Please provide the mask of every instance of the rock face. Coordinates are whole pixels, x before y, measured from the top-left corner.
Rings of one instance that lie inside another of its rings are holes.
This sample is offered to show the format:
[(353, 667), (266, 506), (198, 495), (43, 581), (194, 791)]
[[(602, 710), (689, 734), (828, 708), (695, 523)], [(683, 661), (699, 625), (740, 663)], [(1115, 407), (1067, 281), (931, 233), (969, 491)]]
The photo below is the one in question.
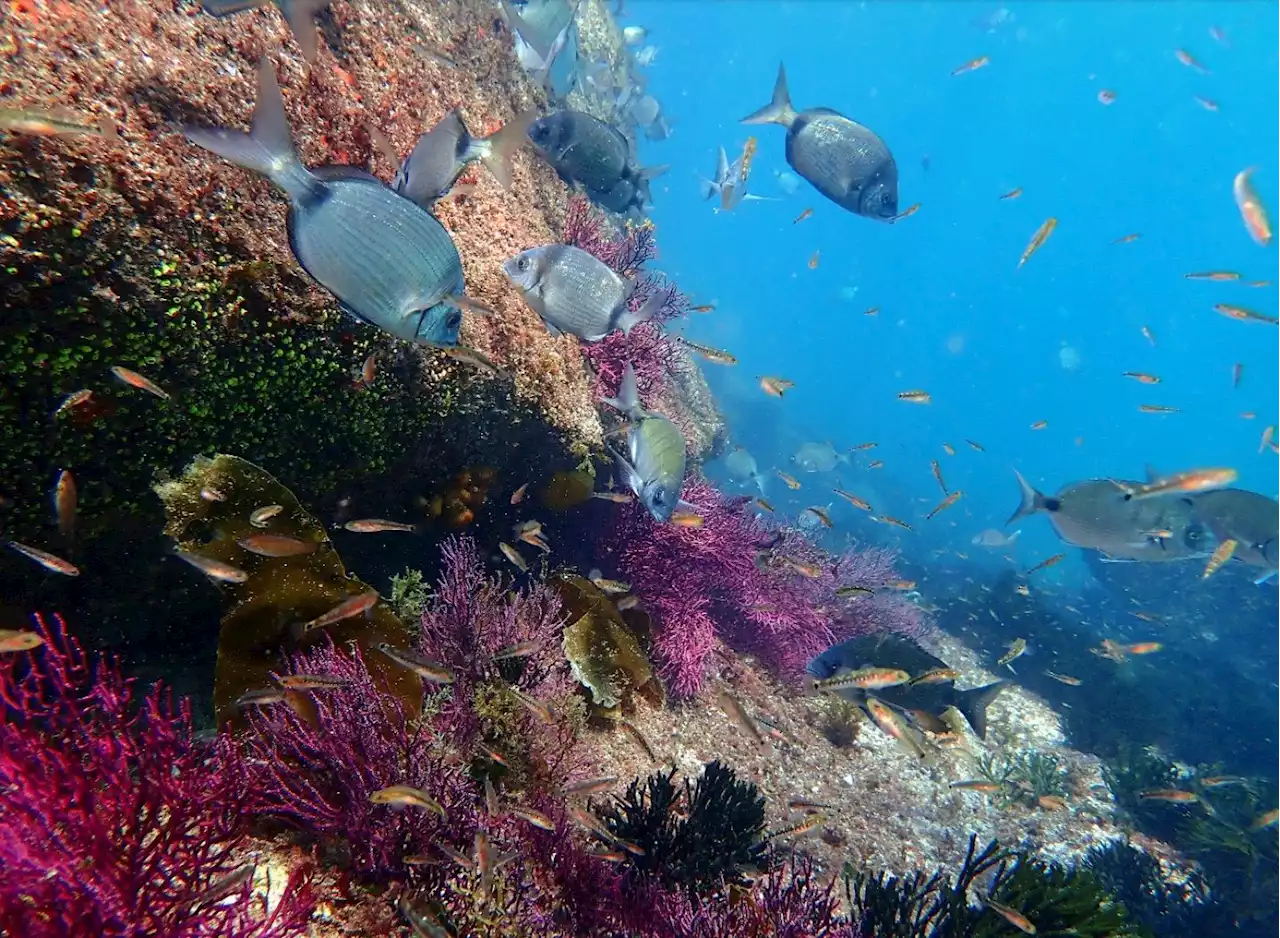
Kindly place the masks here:
[[(34, 569), (8, 567), (0, 576), (6, 593), (27, 604), (85, 602), (114, 592), (121, 617), (132, 603), (127, 594), (183, 593), (160, 568), (162, 514), (150, 488), (157, 472), (175, 474), (197, 453), (230, 452), (262, 464), (308, 503), (336, 501), (341, 491), (391, 478), (418, 492), (469, 466), (483, 464), (526, 477), (530, 466), (572, 465), (600, 447), (601, 429), (582, 356), (572, 339), (553, 339), (500, 272), (501, 261), (528, 246), (557, 239), (568, 191), (528, 148), (516, 157), (511, 189), (505, 191), (480, 167), (463, 177), (476, 185), (436, 207), (462, 254), (468, 292), (495, 315), (467, 315), (461, 339), (493, 361), (507, 377), (481, 377), (435, 350), (408, 346), (352, 319), (300, 269), (287, 244), (285, 199), (268, 181), (189, 145), (179, 131), (185, 122), (247, 129), (255, 95), (255, 63), (266, 53), (276, 66), (298, 152), (305, 164), (350, 163), (389, 180), (394, 169), (370, 139), (373, 126), (402, 154), (451, 107), (459, 107), (473, 133), (486, 134), (542, 99), (515, 61), (508, 32), (487, 2), (337, 0), (317, 17), (320, 53), (310, 66), (274, 4), (217, 20), (190, 4), (72, 5), (55, 15), (45, 5), (15, 4), (0, 36), (3, 107), (73, 115), (89, 132), (56, 136), (6, 134), (0, 141), (0, 279), (6, 300), (0, 331), (0, 366), (7, 377), (0, 405), (0, 481), (6, 535), (76, 557), (86, 575), (54, 585)], [(49, 516), (47, 489), (63, 468), (75, 475), (81, 500), (75, 542), (60, 541)], [(141, 373), (172, 395), (165, 401), (117, 383), (108, 370), (117, 364)], [(89, 401), (52, 419), (59, 402), (82, 388), (94, 391)], [(372, 354), (374, 381), (359, 380)], [(518, 443), (503, 447), (507, 426)]]

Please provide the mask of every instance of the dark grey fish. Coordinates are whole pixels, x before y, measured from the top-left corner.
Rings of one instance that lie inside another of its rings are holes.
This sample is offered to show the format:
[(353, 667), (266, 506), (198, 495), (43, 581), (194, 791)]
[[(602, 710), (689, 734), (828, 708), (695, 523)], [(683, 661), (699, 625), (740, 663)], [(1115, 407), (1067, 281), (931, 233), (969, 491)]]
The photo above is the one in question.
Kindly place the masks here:
[(289, 196), (288, 232), (294, 255), (307, 272), (334, 295), (355, 316), (401, 338), (426, 344), (449, 346), (456, 344), (461, 318), (460, 306), (477, 306), (463, 296), (462, 263), (449, 233), (428, 211), (397, 194), (376, 178), (354, 167), (332, 165), (306, 169), (294, 150), (280, 89), (268, 59), (260, 63), (258, 97), (251, 134), (220, 128), (183, 128), (188, 140), (238, 165), (265, 175)]
[(741, 123), (753, 124), (774, 123), (787, 127), (786, 161), (826, 197), (847, 210), (866, 217), (891, 222), (898, 213), (898, 174), (895, 161), (887, 146), (874, 132), (828, 108), (814, 108), (796, 113), (789, 98), (784, 67), (780, 65), (771, 103), (744, 118)]
[[(810, 661), (806, 671), (821, 681), (833, 677), (843, 669), (856, 670), (866, 667), (901, 669), (916, 677), (933, 670), (947, 667), (946, 663), (930, 654), (910, 639), (894, 635), (868, 635), (857, 637), (831, 647)], [(980, 738), (986, 739), (986, 711), (989, 704), (1009, 682), (1001, 680), (972, 690), (957, 690), (952, 682), (908, 684), (876, 689), (871, 695), (900, 710), (930, 730), (936, 726), (929, 718), (938, 719), (946, 709), (954, 706), (965, 718)], [(862, 705), (869, 694), (860, 688), (852, 687), (839, 690), (838, 695)]]
[(1135, 500), (1125, 491), (1141, 487), (1142, 483), (1123, 480), (1098, 479), (1072, 483), (1053, 496), (1044, 496), (1015, 471), (1020, 488), (1021, 503), (1005, 525), (1041, 511), (1045, 512), (1061, 539), (1074, 546), (1098, 550), (1114, 561), (1169, 562), (1207, 555), (1212, 549), (1212, 537), (1202, 522), (1197, 519), (1190, 500), (1178, 495), (1156, 498)]
[(529, 137), (540, 154), (566, 183), (582, 185), (592, 200), (614, 211), (624, 211), (629, 208), (643, 209), (644, 204), (650, 201), (649, 181), (667, 170), (665, 166), (639, 169), (629, 164), (629, 145), (627, 139), (614, 127), (586, 113), (569, 110), (561, 110), (534, 121), (529, 130)]
[(457, 109), (446, 114), (433, 128), (420, 137), (409, 157), (400, 167), (391, 185), (396, 192), (426, 208), (447, 193), (468, 165), (478, 160), (483, 162), (490, 172), (504, 188), (509, 188), (511, 181), (510, 161), (513, 155), (525, 141), (528, 129), (537, 113), (526, 110), (490, 136), (476, 138), (471, 135)]
[(1261, 583), (1276, 575), (1280, 560), (1280, 508), (1276, 500), (1255, 492), (1237, 489), (1222, 489), (1190, 496), (1193, 510), (1220, 542), (1231, 538), (1237, 542), (1232, 558), (1262, 569), (1256, 582)]
[(657, 521), (668, 522), (679, 505), (686, 468), (686, 443), (679, 429), (667, 417), (644, 410), (640, 403), (634, 370), (628, 361), (617, 397), (603, 401), (626, 414), (630, 422), (627, 437), (627, 457), (610, 448), (615, 459), (624, 471), (628, 485)]
[(522, 252), (503, 263), (504, 273), (523, 291), (526, 301), (555, 334), (567, 333), (589, 342), (596, 342), (618, 329), (628, 332), (637, 324), (650, 318), (660, 309), (665, 299), (661, 292), (657, 292), (637, 311), (630, 311), (628, 301), (634, 286), (588, 252), (569, 245), (549, 244)]
[(218, 18), (260, 7), (272, 2), (280, 9), (303, 53), (304, 60), (310, 63), (315, 61), (318, 51), (318, 43), (314, 16), (330, 4), (330, 0), (203, 0), (203, 8), (209, 14)]

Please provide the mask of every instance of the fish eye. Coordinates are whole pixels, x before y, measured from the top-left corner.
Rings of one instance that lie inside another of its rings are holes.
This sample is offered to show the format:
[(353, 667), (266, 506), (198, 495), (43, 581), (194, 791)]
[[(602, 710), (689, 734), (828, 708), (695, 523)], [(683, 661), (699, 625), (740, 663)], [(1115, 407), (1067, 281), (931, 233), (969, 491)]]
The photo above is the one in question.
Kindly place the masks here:
[(529, 260), (525, 257), (520, 257), (517, 261), (517, 269), (522, 271), (527, 270), (529, 266)]
[(461, 312), (455, 308), (446, 316), (445, 323), (446, 327), (451, 329), (459, 327), (462, 319)]

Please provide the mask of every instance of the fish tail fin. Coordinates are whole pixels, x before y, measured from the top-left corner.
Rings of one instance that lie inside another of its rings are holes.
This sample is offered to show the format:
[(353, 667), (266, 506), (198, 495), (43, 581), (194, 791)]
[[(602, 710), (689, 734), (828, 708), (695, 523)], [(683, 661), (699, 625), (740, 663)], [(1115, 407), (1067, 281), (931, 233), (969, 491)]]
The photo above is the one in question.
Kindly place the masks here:
[(985, 686), (965, 691), (958, 692), (957, 708), (980, 738), (985, 740), (987, 729), (986, 711), (991, 702), (1011, 682), (1004, 680), (998, 680)]
[(636, 325), (651, 320), (660, 313), (668, 298), (663, 291), (657, 291), (647, 299), (641, 307), (635, 311), (624, 310), (618, 318), (617, 327), (622, 329), (624, 334), (628, 334)]
[(753, 112), (740, 121), (746, 124), (758, 124), (775, 123), (789, 128), (795, 121), (798, 115), (792, 106), (788, 90), (784, 65), (780, 64), (771, 103)]
[(537, 109), (527, 109), (513, 118), (497, 131), (485, 139), (486, 146), (481, 147), (480, 158), (489, 171), (504, 189), (509, 189), (511, 184), (511, 165), (514, 154), (528, 140), (527, 133), (529, 127), (538, 115)]
[(718, 191), (718, 186), (710, 180), (704, 179), (700, 179), (699, 183), (701, 196), (704, 201), (709, 199)]
[(632, 417), (641, 410), (637, 382), (633, 366), (628, 361), (622, 377), (616, 397), (602, 399), (603, 402), (625, 414)]
[(203, 0), (202, 7), (207, 14), (216, 17), (222, 17), (263, 6), (267, 4), (270, 0)]
[(265, 176), (282, 189), (295, 201), (302, 201), (315, 190), (318, 181), (301, 163), (294, 148), (286, 116), (282, 94), (270, 59), (264, 56), (259, 65), (258, 92), (250, 133), (221, 128), (187, 126), (183, 128), (184, 136), (191, 142), (237, 165)]
[(652, 198), (649, 184), (651, 180), (666, 173), (670, 168), (669, 163), (656, 166), (630, 169), (629, 175), (636, 189), (636, 197), (640, 202), (652, 204)]
[(1026, 517), (1046, 508), (1046, 498), (1038, 491), (1015, 469), (1015, 473), (1020, 489), (1020, 505), (1005, 523), (1005, 527), (1020, 519)]
[(315, 62), (318, 52), (317, 30), (314, 17), (321, 10), (329, 5), (330, 0), (290, 0), (292, 2), (280, 4), (292, 33), (300, 47), (305, 61), (310, 64)]
[(723, 185), (728, 178), (730, 173), (729, 162), (725, 149), (722, 145), (719, 149), (716, 177), (718, 181)]

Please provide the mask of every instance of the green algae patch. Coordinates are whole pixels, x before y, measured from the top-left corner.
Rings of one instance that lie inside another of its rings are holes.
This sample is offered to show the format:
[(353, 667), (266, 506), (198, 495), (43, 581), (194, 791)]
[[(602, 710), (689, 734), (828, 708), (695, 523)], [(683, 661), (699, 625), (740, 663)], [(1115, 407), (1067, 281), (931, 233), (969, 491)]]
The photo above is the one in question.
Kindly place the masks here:
[(623, 618), (612, 601), (591, 582), (576, 574), (558, 576), (553, 583), (561, 597), (569, 624), (563, 632), (562, 646), (574, 677), (590, 691), (596, 715), (615, 722), (634, 707), (634, 695), (638, 693), (658, 708), (665, 704), (665, 691), (653, 669), (637, 631)]
[[(324, 642), (326, 633), (337, 643), (357, 643), (377, 684), (417, 712), (423, 699), (420, 679), (373, 650), (376, 644), (408, 645), (409, 631), (386, 603), (377, 603), (366, 616), (359, 616), (304, 633), (300, 627), (350, 598), (373, 588), (347, 573), (323, 526), (305, 510), (293, 493), (265, 470), (239, 457), (221, 454), (211, 457), (197, 456), (179, 479), (160, 482), (154, 487), (164, 506), (167, 520), (165, 531), (185, 551), (234, 566), (248, 575), (243, 583), (221, 584), (226, 600), (220, 626), (213, 701), (220, 725), (236, 717), (235, 701), (244, 691), (271, 686), (270, 673), (284, 667), (283, 656)], [(261, 556), (242, 547), (239, 541), (260, 534), (280, 535), (316, 545), (313, 552), (281, 557)], [(255, 510), (278, 504), (282, 509), (257, 527), (249, 520)]]

